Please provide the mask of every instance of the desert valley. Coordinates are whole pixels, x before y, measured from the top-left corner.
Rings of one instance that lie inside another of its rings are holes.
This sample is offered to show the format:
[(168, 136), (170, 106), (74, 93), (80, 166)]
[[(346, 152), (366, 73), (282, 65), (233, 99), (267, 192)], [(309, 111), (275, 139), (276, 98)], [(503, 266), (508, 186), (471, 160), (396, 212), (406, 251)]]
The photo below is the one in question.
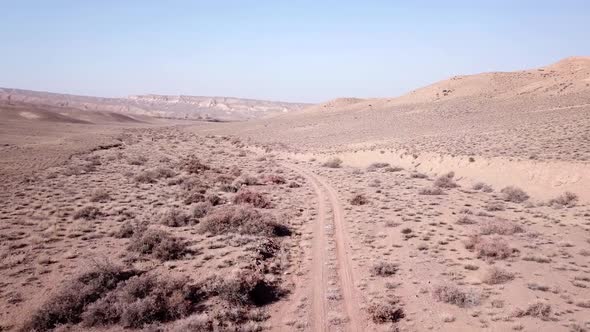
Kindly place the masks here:
[(590, 331), (590, 57), (569, 57), (543, 67), (511, 72), (494, 72), (452, 77), (395, 98), (341, 98), (316, 105), (235, 98), (149, 95), (114, 98), (89, 97), (1, 88), (0, 98), (0, 331), (478, 331)]

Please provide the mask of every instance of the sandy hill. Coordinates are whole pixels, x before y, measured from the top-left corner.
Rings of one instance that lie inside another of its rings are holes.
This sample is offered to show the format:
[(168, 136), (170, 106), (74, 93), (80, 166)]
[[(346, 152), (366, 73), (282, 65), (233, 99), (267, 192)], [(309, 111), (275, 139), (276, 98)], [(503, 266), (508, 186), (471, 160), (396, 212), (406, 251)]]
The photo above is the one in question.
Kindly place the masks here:
[(462, 104), (460, 106), (473, 105), (475, 109), (479, 104), (490, 103), (514, 103), (531, 102), (540, 106), (544, 104), (548, 107), (557, 107), (587, 102), (590, 94), (590, 57), (570, 57), (548, 66), (544, 67), (513, 72), (494, 72), (471, 75), (456, 76), (410, 92), (397, 98), (373, 98), (369, 99), (347, 98), (340, 98), (307, 108), (305, 113), (311, 113), (321, 111), (337, 111), (383, 109), (411, 105), (421, 105), (427, 108), (435, 108), (439, 106)]
[(104, 111), (134, 116), (138, 115), (164, 118), (185, 119), (199, 119), (236, 121), (269, 117), (302, 109), (309, 104), (306, 104), (222, 97), (175, 96), (159, 95), (138, 95), (125, 98), (105, 98), (52, 93), (17, 89), (0, 88), (0, 103), (9, 104), (19, 104), (42, 105), (46, 107), (69, 109), (75, 109), (83, 111)]

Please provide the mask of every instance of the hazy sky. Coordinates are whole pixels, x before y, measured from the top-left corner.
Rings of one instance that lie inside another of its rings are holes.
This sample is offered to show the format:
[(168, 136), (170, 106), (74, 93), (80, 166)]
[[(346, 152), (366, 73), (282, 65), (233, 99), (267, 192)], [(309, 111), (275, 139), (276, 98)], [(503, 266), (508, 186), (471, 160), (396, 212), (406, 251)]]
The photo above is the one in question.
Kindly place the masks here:
[(221, 0), (195, 1), (20, 0), (1, 1), (0, 38), (0, 86), (78, 94), (105, 96), (121, 96), (146, 93), (230, 96), (267, 99), (316, 102), (343, 96), (371, 97), (394, 96), (452, 75), (497, 70), (512, 70), (545, 65), (570, 55), (590, 55), (590, 1), (451, 1), (279, 1), (225, 1)]

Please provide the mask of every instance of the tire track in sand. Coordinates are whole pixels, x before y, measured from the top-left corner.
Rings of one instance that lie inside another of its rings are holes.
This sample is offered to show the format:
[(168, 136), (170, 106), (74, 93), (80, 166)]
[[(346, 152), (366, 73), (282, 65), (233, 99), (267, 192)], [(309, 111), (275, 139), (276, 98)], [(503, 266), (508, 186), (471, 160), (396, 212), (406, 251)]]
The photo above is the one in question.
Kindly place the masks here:
[(327, 316), (328, 302), (328, 274), (327, 267), (331, 257), (327, 245), (331, 237), (326, 231), (326, 227), (330, 225), (327, 213), (328, 207), (326, 203), (330, 204), (333, 214), (333, 240), (335, 244), (335, 256), (338, 278), (340, 283), (342, 295), (342, 305), (345, 311), (346, 319), (343, 326), (346, 331), (360, 331), (367, 325), (363, 323), (363, 316), (359, 307), (360, 299), (359, 295), (354, 284), (354, 278), (351, 258), (347, 253), (348, 237), (345, 229), (342, 206), (339, 202), (337, 192), (321, 177), (299, 166), (290, 164), (286, 166), (299, 173), (310, 182), (318, 198), (318, 209), (317, 220), (313, 233), (311, 278), (313, 284), (311, 322), (313, 331), (329, 331), (330, 323)]

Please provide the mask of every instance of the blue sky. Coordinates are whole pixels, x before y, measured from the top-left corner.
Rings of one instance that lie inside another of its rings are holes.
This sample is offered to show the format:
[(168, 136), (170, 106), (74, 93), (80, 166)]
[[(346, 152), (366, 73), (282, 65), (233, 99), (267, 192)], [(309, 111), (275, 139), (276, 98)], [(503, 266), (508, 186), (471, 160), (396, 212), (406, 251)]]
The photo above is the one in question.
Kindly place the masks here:
[(21, 1), (1, 1), (3, 14), (0, 23), (0, 86), (87, 95), (110, 96), (149, 93), (229, 96), (294, 101), (317, 102), (344, 96), (367, 97), (391, 97), (450, 76), (496, 70), (513, 70), (545, 65), (571, 55), (590, 55), (590, 1), (344, 1), (247, 1), (130, 1), (59, 1)]

